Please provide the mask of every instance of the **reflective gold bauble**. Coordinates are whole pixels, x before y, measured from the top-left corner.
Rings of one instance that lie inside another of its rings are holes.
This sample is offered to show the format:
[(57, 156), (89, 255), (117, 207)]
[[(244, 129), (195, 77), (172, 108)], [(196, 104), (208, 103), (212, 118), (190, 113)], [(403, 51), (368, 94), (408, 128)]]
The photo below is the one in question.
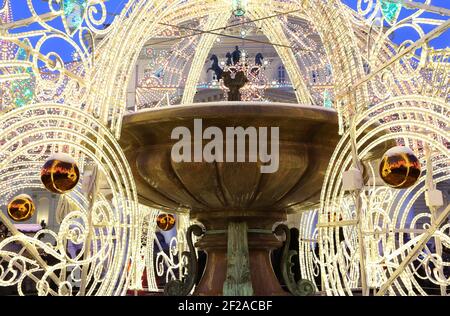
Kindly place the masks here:
[(20, 194), (12, 199), (9, 203), (7, 209), (9, 217), (15, 221), (20, 222), (25, 221), (31, 218), (35, 211), (35, 207), (34, 203), (32, 199), (29, 195), (24, 194)]
[(175, 217), (171, 214), (163, 213), (165, 214), (160, 214), (157, 218), (157, 225), (161, 230), (166, 231), (170, 230), (174, 227), (175, 223)]
[(393, 188), (404, 189), (413, 186), (417, 181), (421, 173), (421, 166), (418, 159), (410, 148), (402, 146), (397, 146), (390, 149), (384, 154), (379, 167), (379, 174), (383, 181), (389, 186)]
[(41, 170), (41, 180), (44, 185), (46, 189), (54, 193), (61, 194), (67, 192), (71, 190), (77, 185), (80, 176), (78, 167), (74, 159), (70, 156), (66, 154), (59, 153), (53, 155), (46, 161)]

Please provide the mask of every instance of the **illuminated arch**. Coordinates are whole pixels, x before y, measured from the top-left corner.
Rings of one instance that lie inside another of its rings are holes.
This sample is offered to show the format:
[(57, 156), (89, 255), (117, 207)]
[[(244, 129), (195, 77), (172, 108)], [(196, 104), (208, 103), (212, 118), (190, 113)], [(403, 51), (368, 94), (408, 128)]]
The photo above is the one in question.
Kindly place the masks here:
[[(196, 87), (198, 83), (204, 64), (204, 62), (207, 58), (212, 47), (218, 35), (214, 34), (206, 33), (208, 34), (203, 34), (196, 49), (186, 82), (184, 91), (183, 95), (182, 104), (188, 104), (193, 102), (196, 91)], [(210, 15), (206, 24), (205, 25), (204, 30), (208, 30), (221, 28), (225, 27), (227, 22), (231, 16), (231, 12), (227, 12), (229, 13), (225, 13), (214, 15)]]
[[(222, 0), (212, 1), (191, 1), (186, 4), (181, 4), (181, 0), (173, 1), (158, 0), (151, 2), (136, 2), (134, 6), (128, 5), (128, 10), (124, 10), (116, 22), (121, 27), (115, 27), (107, 37), (106, 42), (101, 44), (101, 51), (97, 53), (96, 63), (87, 103), (91, 109), (107, 124), (109, 115), (113, 114), (109, 124), (116, 137), (120, 136), (121, 119), (126, 107), (126, 87), (133, 70), (133, 67), (142, 48), (147, 41), (161, 30), (158, 23), (178, 23), (184, 19), (188, 20), (197, 17), (219, 13), (229, 9), (230, 2)], [(325, 3), (321, 1), (297, 1), (297, 3), (284, 3), (280, 1), (255, 1), (250, 1), (250, 6), (256, 6), (262, 10), (282, 10), (286, 12), (295, 9), (302, 10), (291, 14), (303, 18), (307, 17), (315, 26), (321, 37), (336, 76), (336, 90), (343, 91), (350, 85), (363, 76), (364, 72), (361, 56), (350, 22), (346, 19), (345, 12), (340, 1), (332, 0)], [(356, 92), (358, 106), (364, 106), (367, 102), (367, 92), (364, 86)], [(290, 70), (291, 75), (295, 72)]]
[[(214, 44), (217, 35), (211, 34), (204, 34), (196, 50), (186, 83), (183, 97), (182, 104), (188, 104), (193, 102), (200, 74), (207, 56)], [(293, 85), (296, 97), (298, 102), (304, 104), (312, 104), (311, 96), (305, 83), (295, 57), (291, 49), (287, 47), (283, 47), (275, 46), (275, 49), (285, 67)], [(260, 22), (256, 22), (261, 28), (264, 35), (272, 42), (284, 45), (289, 47), (289, 42), (283, 31), (281, 23), (277, 20), (264, 20)], [(250, 1), (247, 14), (250, 18), (255, 20), (260, 19), (268, 15), (274, 15), (273, 11), (268, 9), (260, 10), (260, 0), (258, 3)], [(218, 29), (226, 26), (227, 21), (231, 15), (231, 11), (227, 14), (220, 14), (217, 16), (211, 16), (205, 29)]]
[[(378, 296), (386, 291), (403, 295), (426, 295), (414, 276), (417, 272), (408, 256), (412, 252), (411, 247), (419, 244), (420, 234), (408, 231), (418, 227), (405, 222), (412, 209), (412, 205), (426, 190), (426, 176), (422, 175), (413, 187), (403, 190), (392, 189), (385, 186), (367, 185), (364, 190), (363, 199), (365, 234), (363, 238), (366, 245), (370, 245), (368, 249), (360, 250), (358, 243), (360, 237), (357, 231), (357, 224), (352, 221), (355, 207), (352, 197), (345, 193), (342, 187), (342, 173), (350, 168), (352, 161), (350, 146), (350, 134), (347, 130), (337, 145), (326, 173), (321, 194), (321, 206), (319, 212), (318, 240), (320, 247), (321, 272), (324, 277), (323, 284), (328, 295), (352, 295), (352, 290), (359, 287), (360, 276), (359, 257), (364, 256), (366, 263), (367, 285), (373, 288), (386, 288), (377, 292)], [(432, 172), (436, 184), (449, 180), (448, 172), (449, 154), (446, 146), (450, 136), (447, 131), (450, 121), (445, 109), (449, 107), (443, 99), (417, 95), (404, 95), (388, 99), (366, 110), (357, 121), (358, 128), (356, 132), (359, 137), (375, 122), (398, 113), (399, 115), (384, 123), (377, 125), (357, 141), (358, 155), (360, 160), (374, 147), (387, 141), (402, 140), (407, 146), (418, 141), (428, 143), (432, 149)], [(430, 230), (432, 239), (444, 235), (448, 225), (437, 224), (436, 233)], [(394, 278), (396, 270), (400, 268), (403, 261), (407, 264), (393, 282), (388, 282), (388, 278)], [(345, 236), (345, 244), (336, 240), (341, 228)], [(428, 216), (428, 211), (415, 215), (413, 221)], [(434, 279), (434, 283), (449, 285), (450, 280)], [(403, 238), (403, 234), (410, 236), (413, 243), (409, 246)], [(425, 167), (426, 158), (423, 153), (417, 156)], [(333, 218), (332, 214), (339, 214), (342, 218), (342, 223)], [(399, 234), (399, 244), (393, 243), (394, 234)], [(388, 233), (376, 234), (384, 228)], [(377, 171), (369, 170), (373, 177)], [(396, 131), (385, 132), (395, 127)], [(429, 229), (423, 229), (425, 236)], [(372, 117), (368, 122), (365, 117)], [(449, 212), (448, 206), (444, 212)]]

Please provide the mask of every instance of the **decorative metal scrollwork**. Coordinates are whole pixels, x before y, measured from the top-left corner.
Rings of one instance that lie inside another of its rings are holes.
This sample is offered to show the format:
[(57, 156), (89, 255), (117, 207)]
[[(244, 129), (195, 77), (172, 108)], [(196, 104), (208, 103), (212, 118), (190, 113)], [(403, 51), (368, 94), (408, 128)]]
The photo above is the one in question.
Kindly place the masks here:
[(291, 294), (298, 296), (309, 296), (315, 294), (315, 287), (314, 283), (306, 279), (302, 279), (296, 282), (292, 270), (294, 264), (291, 259), (299, 253), (294, 250), (289, 250), (289, 246), (291, 237), (289, 228), (285, 224), (281, 224), (276, 227), (274, 233), (279, 236), (280, 236), (284, 233), (286, 237), (285, 243), (283, 247), (281, 262), (281, 270), (283, 279)]
[(183, 252), (182, 257), (186, 257), (188, 262), (187, 265), (187, 273), (185, 278), (183, 281), (177, 280), (173, 280), (167, 283), (164, 289), (164, 294), (167, 296), (186, 296), (190, 294), (195, 284), (195, 280), (197, 279), (198, 271), (198, 261), (194, 245), (192, 239), (192, 234), (200, 238), (205, 232), (204, 228), (200, 225), (194, 224), (188, 228), (186, 235), (189, 251)]

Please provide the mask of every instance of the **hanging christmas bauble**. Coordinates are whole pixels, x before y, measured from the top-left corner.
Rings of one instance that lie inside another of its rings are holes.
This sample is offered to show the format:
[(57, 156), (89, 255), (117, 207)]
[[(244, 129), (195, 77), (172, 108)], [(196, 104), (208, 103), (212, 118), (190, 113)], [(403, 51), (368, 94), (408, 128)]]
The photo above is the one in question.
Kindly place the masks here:
[(9, 203), (7, 209), (9, 217), (15, 221), (20, 222), (25, 221), (31, 218), (35, 211), (35, 207), (34, 203), (32, 199), (29, 195), (24, 194), (20, 194), (12, 199)]
[(80, 176), (78, 167), (74, 159), (69, 155), (61, 153), (53, 155), (46, 161), (41, 170), (41, 180), (45, 187), (50, 191), (54, 193), (61, 194), (67, 192), (71, 190), (77, 185)]
[(390, 149), (384, 154), (379, 167), (379, 174), (383, 181), (389, 186), (393, 188), (404, 189), (413, 186), (417, 181), (421, 173), (421, 166), (418, 159), (410, 148), (403, 146), (397, 146)]
[(175, 218), (172, 214), (162, 213), (164, 214), (160, 214), (157, 218), (157, 225), (161, 230), (166, 231), (170, 230), (174, 227), (175, 223)]

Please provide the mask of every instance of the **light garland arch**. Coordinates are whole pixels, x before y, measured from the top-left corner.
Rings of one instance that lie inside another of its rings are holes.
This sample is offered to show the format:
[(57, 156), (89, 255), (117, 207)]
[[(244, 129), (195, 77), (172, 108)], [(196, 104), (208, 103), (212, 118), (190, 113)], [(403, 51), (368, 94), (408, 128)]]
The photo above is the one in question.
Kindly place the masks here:
[[(44, 61), (46, 68), (55, 72), (44, 80), (38, 77), (34, 102), (46, 101), (43, 114), (34, 105), (5, 114), (1, 113), (0, 119), (5, 125), (5, 137), (0, 149), (0, 173), (7, 180), (0, 184), (4, 198), (3, 203), (21, 189), (42, 187), (36, 180), (37, 171), (50, 152), (60, 150), (65, 143), (79, 161), (81, 169), (92, 167), (92, 160), (98, 159), (98, 165), (106, 166), (103, 171), (111, 191), (99, 195), (97, 206), (100, 213), (118, 213), (128, 216), (122, 228), (129, 237), (128, 241), (137, 240), (139, 228), (135, 216), (143, 216), (137, 210), (134, 184), (125, 162), (113, 167), (110, 160), (101, 160), (113, 152), (121, 158), (121, 152), (115, 141), (120, 135), (122, 115), (125, 111), (125, 90), (135, 62), (143, 44), (168, 27), (159, 23), (178, 24), (191, 19), (220, 14), (229, 9), (229, 1), (222, 0), (192, 1), (129, 1), (121, 13), (107, 29), (100, 29), (107, 16), (105, 4), (95, 0), (89, 0), (85, 17), (86, 24), (74, 33), (65, 24), (65, 32), (53, 28), (32, 9), (32, 14), (45, 31), (19, 34), (0, 34), (0, 40), (12, 42), (26, 51), (34, 74), (41, 73), (36, 64), (38, 60)], [(434, 57), (448, 58), (448, 52), (435, 51), (427, 46), (427, 36), (411, 19), (420, 18), (421, 10), (405, 20), (397, 21), (397, 17), (388, 21), (391, 28), (371, 33), (365, 49), (363, 34), (370, 24), (338, 0), (318, 1), (248, 1), (262, 12), (293, 11), (290, 15), (304, 19), (314, 25), (320, 37), (333, 71), (336, 106), (340, 114), (343, 137), (330, 163), (322, 194), (325, 203), (319, 211), (307, 213), (304, 230), (305, 236), (316, 235), (314, 216), (319, 216), (320, 232), (329, 230), (330, 235), (319, 234), (322, 247), (320, 258), (325, 262), (323, 269), (327, 294), (350, 294), (352, 288), (358, 285), (359, 271), (350, 263), (358, 263), (359, 232), (349, 226), (344, 230), (349, 237), (347, 248), (334, 248), (333, 234), (339, 229), (322, 226), (328, 224), (326, 214), (336, 209), (345, 209), (345, 216), (352, 216), (352, 200), (344, 196), (340, 187), (341, 173), (350, 166), (352, 158), (351, 147), (352, 133), (359, 135), (370, 125), (399, 111), (405, 115), (384, 124), (383, 128), (397, 129), (392, 135), (384, 135), (378, 127), (357, 141), (358, 148), (366, 148), (358, 155), (363, 158), (374, 136), (379, 135), (378, 143), (395, 139), (420, 151), (425, 141), (438, 151), (427, 158), (434, 159), (436, 182), (447, 181), (448, 154), (445, 147), (448, 141), (448, 88), (442, 88), (448, 81), (448, 70), (431, 80), (431, 88), (419, 71), (427, 69), (437, 74), (440, 64)], [(369, 192), (369, 198), (363, 199), (363, 209), (382, 219), (381, 229), (368, 222), (365, 228), (374, 230), (383, 229), (399, 221), (397, 217), (401, 215), (400, 226), (405, 226), (404, 214), (392, 206), (396, 198), (408, 209), (424, 190), (400, 194), (377, 188)], [(127, 273), (112, 267), (111, 278), (104, 279), (93, 269), (87, 273), (86, 278), (102, 285), (100, 293), (123, 294), (127, 283), (138, 287), (139, 271), (133, 265)], [(4, 252), (6, 258), (13, 262), (11, 269), (31, 267), (22, 274), (36, 282), (40, 294), (70, 294), (66, 282), (57, 292), (31, 275), (42, 270), (41, 263), (22, 258), (23, 250), (15, 260), (12, 253)], [(403, 55), (407, 42), (396, 47), (386, 39), (390, 33), (411, 23), (421, 39), (423, 51), (420, 57), (410, 53)], [(40, 51), (47, 40), (61, 38), (74, 48), (80, 59), (79, 67), (69, 68), (55, 52), (43, 56)], [(78, 187), (67, 198), (77, 206), (77, 212), (69, 212), (63, 220), (62, 230), (71, 230), (67, 223), (78, 217), (84, 220), (90, 201)], [(379, 270), (379, 261), (369, 262), (370, 269), (368, 283), (375, 286), (384, 286), (386, 280), (396, 275), (396, 269), (403, 261), (394, 259), (384, 272)], [(423, 293), (420, 287), (403, 274), (379, 293)], [(317, 258), (308, 251), (308, 244), (303, 243), (303, 253), (308, 254), (301, 264), (308, 267), (305, 273), (308, 280), (316, 276)], [(106, 36), (91, 52), (81, 39), (84, 32)], [(28, 238), (22, 238), (23, 242), (61, 257), (62, 252)], [(121, 249), (124, 261), (133, 260), (138, 249)], [(445, 226), (433, 227), (444, 243), (448, 242)], [(43, 36), (35, 46), (20, 40), (32, 36)], [(443, 30), (450, 23), (428, 20), (429, 24)], [(117, 197), (126, 196), (131, 205), (117, 205)], [(55, 269), (64, 269), (64, 263), (50, 269), (46, 277), (54, 278)], [(380, 1), (363, 1), (368, 8), (379, 7)], [(361, 8), (362, 0), (358, 0), (358, 13), (365, 15), (371, 10)], [(84, 134), (87, 130), (97, 137), (98, 143), (94, 143)], [(364, 69), (366, 61), (372, 69), (379, 70), (367, 75)], [(291, 69), (298, 66), (287, 52), (289, 64)], [(448, 281), (435, 278), (433, 282), (445, 287)], [(101, 247), (94, 246), (94, 253), (106, 256)], [(93, 289), (89, 287), (77, 294), (95, 294)], [(349, 279), (339, 277), (350, 266)], [(112, 286), (114, 276), (120, 279), (118, 289)], [(50, 2), (51, 15), (61, 15)], [(398, 254), (407, 259), (406, 249), (402, 243), (398, 248), (406, 251)], [(17, 279), (4, 281), (3, 285), (23, 282)], [(9, 61), (6, 67), (17, 68), (17, 61)], [(83, 117), (84, 124), (65, 114)], [(108, 236), (100, 234), (101, 242), (109, 243)], [(281, 32), (274, 31), (272, 38), (281, 39)], [(388, 237), (382, 243), (394, 250)], [(61, 237), (57, 234), (45, 231), (56, 240)], [(413, 195), (412, 201), (405, 203), (407, 194)], [(45, 133), (49, 126), (55, 127), (56, 131)], [(437, 256), (426, 259), (433, 260), (442, 265)], [(404, 271), (413, 276), (413, 270), (406, 267)], [(95, 125), (98, 130), (88, 130), (89, 124)], [(0, 274), (4, 277), (10, 272), (2, 270)], [(390, 66), (385, 64), (400, 56)], [(53, 103), (63, 101), (71, 106)], [(100, 120), (88, 118), (91, 113)], [(380, 192), (387, 197), (377, 199)], [(126, 188), (113, 185), (121, 182)], [(427, 278), (434, 277), (427, 269)], [(193, 76), (188, 82), (197, 82)], [(35, 119), (28, 113), (37, 113)], [(44, 138), (33, 139), (38, 134)], [(26, 2), (32, 8), (32, 0)], [(113, 203), (109, 202), (111, 193)], [(427, 180), (422, 178), (420, 184)]]
[[(61, 104), (36, 104), (27, 107), (14, 110), (0, 117), (0, 125), (3, 131), (0, 149), (1, 156), (0, 171), (5, 180), (0, 183), (1, 196), (9, 197), (18, 192), (28, 190), (33, 187), (43, 189), (39, 174), (41, 167), (48, 156), (54, 152), (68, 152), (79, 161), (81, 157), (98, 168), (98, 173), (104, 181), (105, 188), (84, 191), (82, 187), (86, 179), (82, 179), (73, 192), (64, 194), (78, 207), (65, 216), (58, 232), (47, 230), (40, 231), (32, 238), (18, 232), (2, 211), (0, 217), (13, 235), (0, 242), (0, 257), (8, 263), (6, 268), (0, 267), (0, 285), (5, 286), (17, 286), (19, 294), (23, 294), (22, 287), (24, 280), (28, 279), (35, 283), (36, 292), (40, 295), (120, 295), (126, 290), (129, 277), (128, 264), (136, 252), (135, 246), (136, 217), (139, 216), (136, 191), (129, 167), (120, 147), (114, 138), (104, 126), (83, 111)], [(66, 247), (68, 243), (79, 245), (79, 253), (74, 257), (68, 251)], [(22, 244), (22, 250), (18, 253), (9, 251), (8, 246), (16, 242)], [(42, 255), (50, 255), (57, 260), (57, 264), (49, 265), (42, 259)], [(36, 148), (41, 149), (34, 156), (29, 153)], [(1, 207), (4, 208), (7, 201), (2, 199)], [(52, 288), (50, 280), (56, 284), (56, 288)], [(21, 131), (17, 135), (12, 132)]]
[[(89, 108), (95, 112), (106, 125), (108, 115), (113, 114), (108, 124), (115, 135), (120, 136), (121, 119), (125, 111), (126, 87), (133, 70), (133, 66), (144, 44), (159, 31), (157, 25), (161, 22), (169, 24), (170, 12), (175, 11), (182, 1), (155, 1), (151, 3), (138, 2), (128, 11), (123, 11), (119, 17), (121, 27), (112, 29), (107, 38), (107, 42), (101, 44), (102, 48), (96, 59), (96, 67), (87, 103)], [(327, 3), (312, 1), (303, 2), (297, 1), (298, 5), (281, 1), (256, 1), (251, 3), (263, 10), (273, 5), (279, 8), (304, 10), (297, 15), (306, 16), (315, 26), (321, 37), (326, 51), (329, 55), (336, 77), (340, 79), (334, 88), (338, 91), (343, 91), (351, 84), (362, 78), (364, 73), (361, 55), (350, 24), (343, 11), (343, 6), (338, 0), (332, 0)], [(196, 0), (185, 5), (184, 16), (198, 17), (199, 11), (214, 14), (214, 9), (227, 7), (230, 3), (219, 0), (213, 1), (199, 1), (197, 6)], [(362, 86), (356, 94), (361, 108), (365, 106), (367, 98), (367, 90)], [(290, 72), (295, 74), (295, 69)]]
[[(360, 266), (360, 258), (365, 257), (364, 271), (367, 275), (367, 284), (362, 284), (377, 295), (383, 295), (387, 292), (392, 295), (422, 295), (426, 294), (413, 276), (417, 277), (417, 273), (412, 266), (413, 254), (420, 254), (428, 259), (430, 255), (419, 247), (430, 238), (441, 238), (446, 245), (448, 237), (445, 233), (449, 226), (443, 222), (450, 211), (447, 206), (438, 217), (434, 214), (437, 210), (415, 214), (411, 224), (406, 223), (406, 218), (412, 211), (412, 205), (429, 187), (426, 176), (422, 176), (416, 185), (406, 190), (395, 190), (383, 186), (379, 187), (369, 183), (364, 187), (359, 196), (362, 200), (361, 230), (358, 229), (355, 198), (342, 190), (342, 173), (350, 168), (352, 161), (350, 150), (350, 132), (346, 132), (335, 150), (326, 175), (322, 193), (322, 203), (319, 214), (319, 233), (321, 272), (326, 292), (330, 295), (352, 295), (354, 290), (361, 286), (361, 269), (355, 268)], [(434, 184), (448, 181), (448, 170), (449, 159), (447, 146), (450, 136), (448, 130), (450, 122), (446, 102), (442, 99), (423, 96), (412, 95), (396, 97), (383, 102), (365, 111), (355, 123), (358, 154), (360, 159), (371, 149), (380, 144), (389, 140), (399, 141), (407, 146), (418, 144), (416, 151), (423, 165), (432, 166), (432, 170), (423, 168), (427, 172), (434, 175)], [(429, 213), (434, 220), (423, 228), (419, 236), (415, 235), (415, 223)], [(427, 270), (426, 278), (444, 288), (449, 285), (449, 281), (436, 276), (437, 271), (432, 273)], [(449, 264), (442, 260), (442, 254), (433, 253), (431, 257), (438, 270)], [(385, 120), (389, 116), (391, 121), (376, 126), (363, 137), (357, 138), (375, 122)], [(395, 234), (411, 235), (411, 242), (405, 243), (403, 235), (399, 235), (399, 244), (395, 244)], [(434, 150), (427, 154), (423, 146), (428, 146)], [(369, 168), (374, 179), (377, 172)], [(340, 232), (345, 236), (344, 241), (339, 238)], [(427, 263), (424, 258), (419, 264), (423, 265)], [(372, 118), (364, 123), (364, 117)], [(391, 130), (388, 134), (379, 134)]]

